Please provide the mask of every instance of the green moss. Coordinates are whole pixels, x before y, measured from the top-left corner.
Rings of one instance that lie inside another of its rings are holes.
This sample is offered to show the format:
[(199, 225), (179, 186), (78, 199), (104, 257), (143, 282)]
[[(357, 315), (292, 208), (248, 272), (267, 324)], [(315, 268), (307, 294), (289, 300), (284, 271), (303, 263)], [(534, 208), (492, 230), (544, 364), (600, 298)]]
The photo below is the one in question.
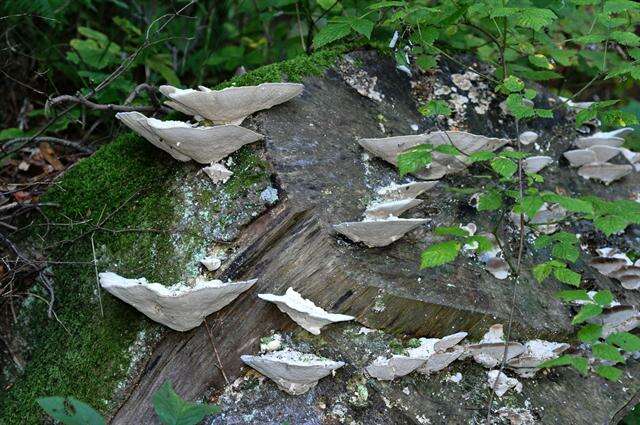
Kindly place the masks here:
[[(71, 395), (107, 414), (117, 403), (118, 387), (127, 377), (134, 352), (130, 349), (143, 333), (157, 333), (159, 328), (129, 306), (102, 292), (102, 316), (93, 263), (93, 246), (100, 271), (110, 270), (131, 277), (145, 276), (151, 281), (170, 283), (191, 277), (197, 272), (197, 260), (207, 245), (216, 240), (232, 239), (239, 226), (248, 222), (265, 207), (259, 201), (259, 194), (269, 183), (268, 166), (256, 152), (256, 146), (246, 146), (234, 155), (233, 176), (225, 185), (214, 190), (206, 175), (195, 175), (199, 167), (178, 162), (135, 135), (125, 134), (76, 165), (46, 195), (44, 201), (55, 203), (60, 207), (45, 210), (49, 226), (42, 221), (30, 227), (22, 236), (24, 240), (40, 241), (39, 250), (59, 262), (74, 263), (51, 265), (56, 300), (55, 310), (64, 327), (47, 316), (47, 304), (31, 296), (21, 310), (18, 331), (29, 344), (27, 368), (10, 388), (0, 394), (0, 424), (38, 424), (45, 417), (35, 401), (38, 397), (54, 395)], [(303, 76), (323, 73), (347, 47), (342, 47), (263, 67), (234, 79), (223, 85), (242, 85), (281, 80), (300, 81)], [(33, 287), (32, 292), (48, 297), (44, 290)]]

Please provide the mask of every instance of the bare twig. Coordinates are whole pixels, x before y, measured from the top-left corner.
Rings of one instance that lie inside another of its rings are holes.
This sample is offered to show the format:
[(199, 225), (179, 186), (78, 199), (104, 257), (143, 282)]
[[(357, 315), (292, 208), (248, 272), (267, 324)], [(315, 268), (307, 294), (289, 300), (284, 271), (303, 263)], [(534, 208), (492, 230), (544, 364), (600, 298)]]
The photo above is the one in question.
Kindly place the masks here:
[(37, 143), (44, 142), (51, 143), (66, 147), (72, 148), (79, 151), (83, 153), (90, 154), (95, 151), (91, 148), (86, 146), (82, 146), (80, 143), (71, 141), (64, 139), (55, 137), (43, 136), (37, 137), (21, 137), (12, 139), (6, 142), (4, 142), (2, 146), (3, 150), (13, 145), (22, 143), (21, 149), (25, 145), (33, 142)]
[(54, 98), (47, 102), (47, 106), (52, 107), (59, 104), (70, 103), (80, 104), (91, 109), (115, 112), (153, 112), (157, 110), (157, 106), (146, 106), (142, 105), (138, 106), (131, 106), (111, 104), (101, 104), (93, 102), (82, 96), (62, 95)]
[(213, 341), (213, 338), (210, 330), (208, 325), (207, 318), (205, 318), (204, 321), (205, 326), (208, 336), (211, 345), (214, 351), (217, 361), (216, 367), (219, 369), (227, 385), (231, 384), (230, 383), (227, 377), (217, 349)]
[(101, 290), (97, 265), (97, 261), (94, 240), (94, 234), (92, 234), (90, 239), (91, 243), (93, 257), (93, 261), (94, 269), (96, 280), (96, 289), (98, 297), (101, 316), (104, 317), (104, 313), (101, 296)]

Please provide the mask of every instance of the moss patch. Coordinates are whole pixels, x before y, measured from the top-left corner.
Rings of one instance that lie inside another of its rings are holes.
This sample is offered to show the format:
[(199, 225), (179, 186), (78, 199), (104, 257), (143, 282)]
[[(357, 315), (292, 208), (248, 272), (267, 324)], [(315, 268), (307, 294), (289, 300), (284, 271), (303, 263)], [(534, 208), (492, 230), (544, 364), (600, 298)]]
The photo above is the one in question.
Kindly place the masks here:
[[(12, 386), (0, 394), (0, 424), (38, 424), (45, 417), (36, 403), (36, 398), (51, 395), (71, 395), (90, 404), (106, 414), (118, 403), (118, 388), (127, 378), (134, 353), (130, 348), (140, 343), (140, 335), (156, 333), (160, 329), (132, 308), (102, 291), (102, 316), (93, 263), (92, 234), (99, 271), (109, 270), (131, 277), (145, 276), (151, 281), (171, 283), (191, 278), (198, 273), (197, 261), (211, 242), (233, 240), (240, 227), (264, 210), (258, 194), (269, 184), (267, 165), (261, 158), (257, 146), (245, 147), (233, 155), (233, 177), (222, 187), (215, 188), (204, 174), (196, 175), (199, 166), (179, 163), (135, 135), (125, 134), (67, 172), (63, 179), (46, 194), (46, 201), (60, 205), (45, 211), (49, 226), (42, 221), (32, 226), (22, 235), (23, 239), (37, 244), (39, 250), (58, 262), (75, 263), (51, 265), (51, 274), (56, 298), (55, 311), (63, 326), (47, 316), (47, 305), (37, 297), (29, 297), (21, 310), (18, 332), (28, 344), (28, 365)], [(263, 67), (225, 83), (220, 86), (257, 84), (272, 81), (301, 81), (303, 76), (323, 73), (348, 47), (342, 47)], [(43, 288), (33, 288), (32, 292), (47, 298), (48, 294)]]

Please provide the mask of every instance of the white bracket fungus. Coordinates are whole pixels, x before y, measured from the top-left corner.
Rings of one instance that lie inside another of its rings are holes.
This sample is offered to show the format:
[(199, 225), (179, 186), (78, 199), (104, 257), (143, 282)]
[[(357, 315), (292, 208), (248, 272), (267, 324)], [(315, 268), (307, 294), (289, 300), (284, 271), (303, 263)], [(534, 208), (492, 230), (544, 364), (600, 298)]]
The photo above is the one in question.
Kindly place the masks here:
[(382, 187), (377, 190), (378, 195), (386, 201), (409, 199), (416, 198), (423, 193), (431, 189), (437, 185), (439, 181), (425, 181), (423, 182), (415, 182), (399, 185), (394, 183), (388, 186)]
[(319, 335), (323, 327), (331, 323), (354, 320), (354, 317), (346, 315), (329, 313), (323, 309), (317, 306), (311, 301), (303, 297), (291, 287), (286, 290), (285, 295), (280, 296), (272, 294), (258, 294), (258, 297), (264, 300), (275, 303), (280, 310), (288, 315), (297, 323), (306, 330), (315, 335)]
[(588, 164), (581, 166), (578, 170), (578, 175), (586, 179), (593, 179), (601, 181), (606, 185), (608, 185), (613, 182), (622, 178), (634, 171), (634, 167), (630, 165), (624, 164), (600, 163), (594, 163), (592, 164)]
[(390, 217), (397, 217), (406, 211), (417, 206), (423, 202), (422, 200), (408, 198), (410, 199), (395, 200), (370, 204), (365, 211), (364, 215), (366, 220), (375, 220), (384, 219)]
[[(417, 135), (398, 136), (385, 138), (369, 138), (359, 139), (358, 143), (365, 149), (374, 155), (392, 164), (397, 166), (397, 155), (413, 147), (423, 144), (429, 144), (433, 146), (447, 145), (451, 144), (466, 155), (482, 150), (494, 151), (510, 142), (506, 139), (497, 139), (460, 131), (439, 131)], [(419, 177), (427, 179), (438, 179), (446, 175), (461, 171), (466, 168), (465, 155), (455, 156), (434, 152), (432, 161), (424, 172), (416, 172)]]
[(128, 279), (111, 272), (99, 274), (100, 285), (108, 292), (134, 307), (153, 320), (178, 331), (187, 331), (200, 325), (207, 316), (221, 309), (230, 303), (240, 294), (254, 285), (257, 279), (235, 282), (223, 282), (219, 280), (199, 281), (192, 287), (181, 283), (168, 287), (158, 283), (149, 283), (145, 278), (133, 279)]
[(539, 137), (537, 133), (532, 131), (525, 131), (519, 135), (519, 139), (520, 143), (524, 145), (528, 145), (537, 141), (538, 137)]
[(601, 315), (588, 320), (588, 322), (602, 325), (602, 337), (605, 338), (613, 333), (622, 332), (628, 332), (636, 328), (640, 325), (640, 312), (637, 311), (635, 307), (626, 305), (621, 305), (605, 309)]
[(280, 389), (292, 395), (299, 395), (304, 393), (316, 385), (318, 381), (344, 365), (344, 362), (335, 361), (317, 356), (312, 354), (306, 354), (294, 350), (287, 349), (278, 351), (271, 352), (258, 356), (245, 355), (241, 356), (243, 362), (275, 382)]
[(523, 168), (526, 173), (537, 173), (547, 166), (553, 162), (552, 158), (548, 156), (532, 156), (524, 159), (523, 164)]
[(355, 242), (362, 242), (369, 247), (381, 247), (386, 246), (396, 241), (401, 238), (408, 232), (429, 221), (428, 219), (403, 219), (394, 217), (384, 220), (367, 221), (357, 222), (346, 222), (332, 226), (335, 230), (344, 235)]
[(415, 358), (410, 356), (394, 355), (390, 358), (386, 358), (382, 356), (377, 357), (372, 363), (365, 368), (365, 370), (370, 376), (379, 380), (390, 380), (407, 375), (412, 372), (425, 363), (425, 358)]
[(216, 257), (210, 256), (208, 256), (200, 260), (200, 263), (209, 271), (214, 271), (220, 268), (222, 263), (220, 259)]
[(223, 165), (219, 163), (214, 163), (209, 166), (205, 167), (202, 169), (210, 178), (214, 183), (225, 183), (234, 174)]
[(503, 280), (510, 276), (510, 269), (508, 264), (505, 259), (502, 258), (502, 251), (496, 243), (494, 235), (487, 233), (483, 233), (483, 236), (490, 240), (494, 244), (493, 248), (481, 254), (479, 254), (478, 259), (484, 263), (486, 270), (499, 280)]
[(199, 90), (187, 89), (180, 89), (167, 85), (160, 86), (160, 92), (170, 99), (164, 103), (177, 111), (199, 118), (204, 118), (215, 124), (241, 124), (245, 118), (255, 112), (266, 109), (285, 102), (299, 95), (305, 87), (301, 84), (291, 83), (264, 83), (257, 86), (230, 87), (220, 90), (213, 90), (200, 86)]
[(524, 346), (517, 342), (510, 342), (506, 344), (504, 338), (503, 327), (500, 323), (490, 327), (488, 331), (483, 337), (481, 341), (477, 344), (473, 344), (465, 346), (465, 351), (471, 354), (476, 362), (487, 368), (492, 368), (501, 363), (506, 351), (506, 361), (521, 355), (525, 350)]
[(123, 123), (155, 145), (169, 153), (175, 158), (181, 161), (187, 161), (191, 159), (203, 164), (215, 163), (234, 152), (246, 144), (261, 140), (263, 136), (251, 130), (235, 125), (224, 125), (209, 127), (195, 127), (187, 123), (179, 121), (162, 121), (152, 118), (148, 118), (137, 112), (122, 112), (115, 115)]
[(383, 356), (377, 357), (370, 365), (365, 368), (366, 372), (371, 376), (379, 380), (392, 380), (398, 377), (404, 376), (416, 370), (421, 373), (428, 374), (442, 370), (462, 355), (465, 350), (461, 347), (456, 345), (466, 337), (467, 333), (463, 332), (459, 332), (445, 337), (441, 339), (435, 338), (419, 338), (419, 347), (407, 349), (407, 355), (392, 355), (391, 359)]
[(635, 289), (640, 289), (640, 259), (633, 263), (627, 255), (613, 248), (602, 248), (596, 250), (599, 256), (592, 259), (589, 264), (598, 270), (603, 275), (619, 280), (622, 286), (626, 289), (634, 290)]
[(496, 395), (501, 398), (507, 391), (513, 388), (519, 393), (522, 391), (522, 385), (517, 379), (508, 377), (507, 375), (503, 373), (498, 370), (492, 370), (487, 372), (488, 386), (493, 389)]
[(538, 370), (538, 366), (545, 361), (557, 358), (560, 354), (568, 349), (571, 345), (564, 343), (553, 342), (536, 339), (526, 342), (524, 345), (525, 352), (519, 356), (512, 359), (507, 363), (507, 367), (514, 370), (520, 376), (524, 378), (532, 378)]

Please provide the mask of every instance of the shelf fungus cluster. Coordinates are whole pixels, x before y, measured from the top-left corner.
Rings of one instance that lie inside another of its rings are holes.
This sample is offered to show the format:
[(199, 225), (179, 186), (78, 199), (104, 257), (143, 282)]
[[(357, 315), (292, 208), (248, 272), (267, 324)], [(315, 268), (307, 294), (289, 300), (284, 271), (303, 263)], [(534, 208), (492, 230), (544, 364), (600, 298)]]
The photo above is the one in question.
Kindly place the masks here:
[(429, 221), (428, 219), (413, 218), (407, 219), (398, 217), (403, 213), (421, 204), (422, 200), (416, 198), (426, 191), (432, 189), (438, 181), (414, 182), (401, 185), (393, 184), (377, 190), (378, 199), (370, 203), (364, 213), (364, 220), (357, 222), (345, 222), (332, 226), (336, 231), (344, 235), (354, 242), (361, 242), (370, 247), (381, 247), (386, 246), (400, 239), (408, 232)]
[(259, 298), (273, 303), (299, 325), (306, 330), (315, 335), (319, 335), (323, 327), (329, 324), (338, 322), (354, 320), (354, 317), (346, 315), (330, 313), (317, 306), (310, 300), (304, 298), (291, 287), (287, 289), (284, 295), (280, 296), (272, 294), (258, 294)]
[(457, 344), (463, 340), (468, 334), (464, 332), (460, 332), (445, 337), (441, 339), (435, 338), (421, 338), (417, 340), (419, 344), (417, 347), (407, 349), (407, 355), (394, 354), (390, 357), (380, 356), (364, 369), (369, 375), (379, 380), (392, 380), (406, 375), (414, 371), (425, 374), (428, 374), (439, 371), (445, 368), (463, 354), (463, 348)]
[(145, 278), (133, 279), (128, 279), (111, 272), (99, 274), (100, 285), (108, 292), (125, 302), (131, 305), (151, 319), (178, 331), (187, 331), (200, 325), (207, 316), (221, 309), (229, 304), (243, 292), (249, 289), (256, 283), (257, 279), (235, 282), (225, 282), (218, 280), (197, 280), (193, 286), (181, 283), (169, 287), (158, 283), (149, 283)]
[[(584, 178), (598, 180), (607, 185), (626, 176), (631, 173), (640, 169), (640, 155), (622, 147), (624, 141), (623, 137), (634, 130), (631, 128), (624, 128), (608, 132), (597, 132), (592, 135), (578, 138), (574, 143), (578, 149), (567, 151), (563, 155), (569, 162), (571, 167), (577, 167), (579, 175)], [(621, 154), (629, 164), (622, 164), (610, 162)]]
[(176, 159), (184, 162), (192, 160), (202, 164), (212, 164), (204, 169), (205, 173), (211, 177), (214, 182), (225, 181), (231, 174), (224, 166), (216, 163), (245, 145), (263, 139), (262, 135), (239, 125), (247, 116), (260, 110), (267, 109), (291, 99), (302, 92), (304, 85), (289, 83), (266, 83), (256, 86), (232, 87), (220, 90), (213, 90), (200, 86), (198, 90), (177, 88), (165, 85), (160, 87), (160, 91), (171, 100), (164, 102), (177, 111), (193, 116), (198, 121), (211, 123), (214, 125), (195, 125), (181, 121), (163, 121), (153, 118), (149, 118), (138, 112), (118, 112), (115, 116), (128, 127)]
[(362, 147), (375, 156), (396, 166), (398, 155), (414, 147), (427, 144), (435, 147), (443, 145), (451, 145), (462, 153), (458, 155), (453, 155), (442, 153), (436, 151), (432, 152), (432, 162), (422, 171), (414, 173), (418, 177), (425, 180), (436, 180), (450, 174), (461, 172), (467, 167), (468, 155), (480, 151), (494, 151), (509, 143), (508, 139), (492, 138), (461, 131), (439, 131), (424, 134), (379, 138), (367, 138), (359, 139), (358, 142)]
[(633, 290), (640, 289), (640, 259), (633, 263), (626, 254), (614, 248), (602, 248), (596, 250), (598, 256), (593, 258), (589, 264), (605, 276), (618, 280), (623, 288)]
[(240, 357), (243, 362), (275, 382), (280, 389), (292, 395), (299, 395), (306, 392), (317, 384), (319, 380), (330, 374), (344, 365), (344, 363), (339, 361), (335, 361), (314, 355), (301, 352), (289, 349), (269, 352), (260, 356), (244, 355)]

